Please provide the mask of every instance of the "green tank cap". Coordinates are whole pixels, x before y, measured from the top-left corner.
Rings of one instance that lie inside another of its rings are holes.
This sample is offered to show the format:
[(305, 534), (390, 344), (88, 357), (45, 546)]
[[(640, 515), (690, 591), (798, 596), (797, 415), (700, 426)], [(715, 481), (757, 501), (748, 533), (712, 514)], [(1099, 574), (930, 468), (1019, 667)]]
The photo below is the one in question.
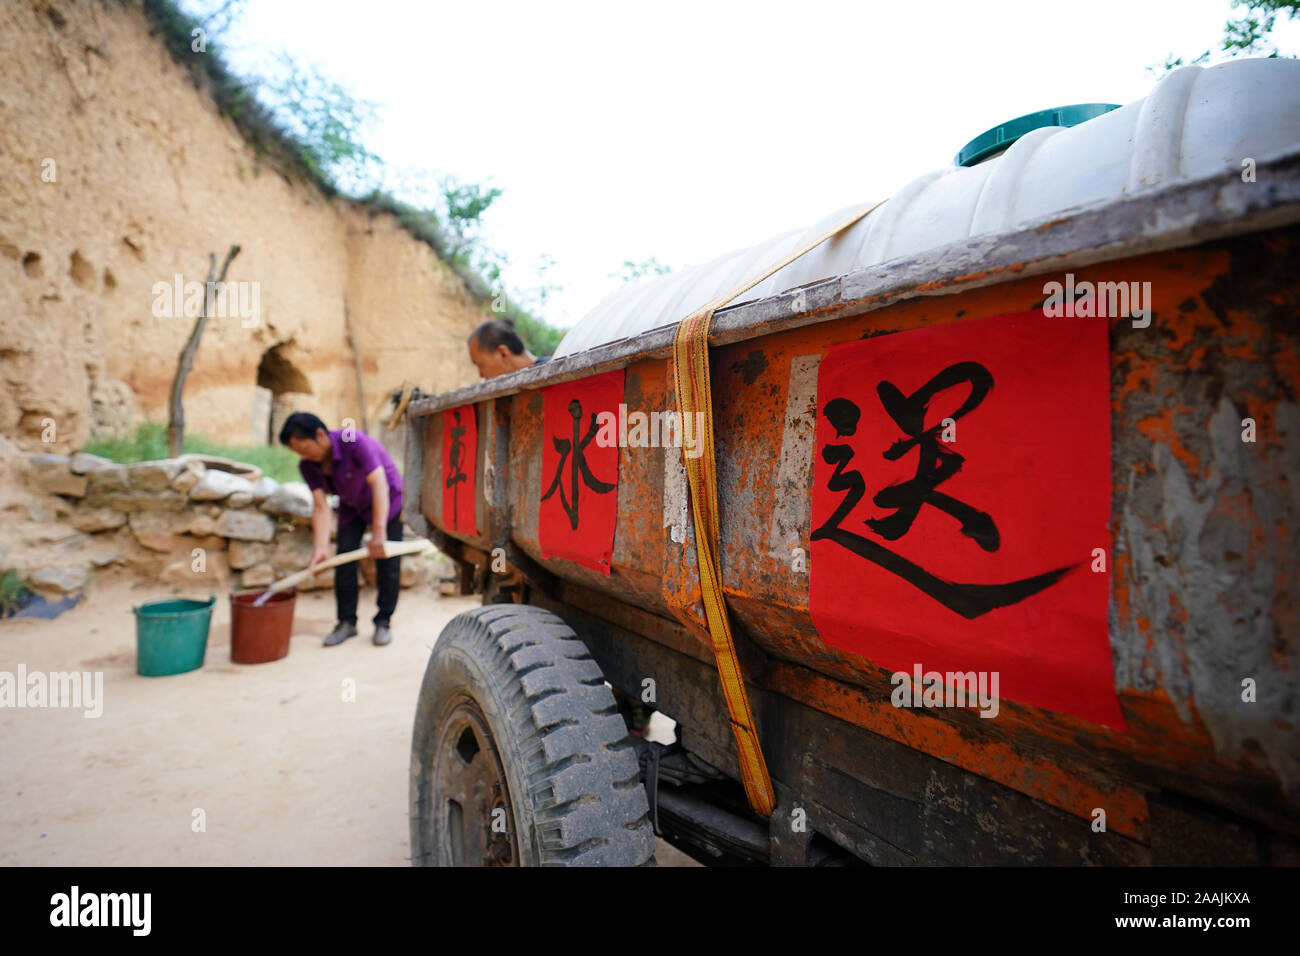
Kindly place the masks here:
[(981, 133), (963, 146), (955, 158), (955, 164), (961, 166), (971, 166), (999, 151), (1005, 149), (1021, 137), (1035, 129), (1054, 126), (1072, 127), (1118, 108), (1120, 104), (1094, 103), (1068, 105), (1044, 110), (1024, 115), (1008, 121)]

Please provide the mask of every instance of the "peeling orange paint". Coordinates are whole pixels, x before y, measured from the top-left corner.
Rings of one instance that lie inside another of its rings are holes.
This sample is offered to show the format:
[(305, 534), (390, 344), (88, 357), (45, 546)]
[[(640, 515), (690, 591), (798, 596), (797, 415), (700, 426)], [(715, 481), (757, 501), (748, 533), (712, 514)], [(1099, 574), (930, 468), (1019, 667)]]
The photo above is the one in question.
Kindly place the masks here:
[(1192, 474), (1200, 476), (1202, 472), (1200, 460), (1183, 444), (1176, 431), (1173, 417), (1175, 413), (1182, 415), (1191, 415), (1192, 411), (1181, 404), (1173, 408), (1165, 408), (1158, 414), (1136, 422), (1135, 426), (1137, 430), (1154, 441), (1167, 443), (1175, 457), (1185, 464)]
[[(1130, 615), (1130, 600), (1129, 583), (1131, 575), (1131, 558), (1128, 553), (1118, 551), (1112, 542), (1112, 552), (1114, 556), (1112, 564), (1113, 595), (1120, 620), (1127, 620)], [(1116, 530), (1116, 539), (1119, 537)]]

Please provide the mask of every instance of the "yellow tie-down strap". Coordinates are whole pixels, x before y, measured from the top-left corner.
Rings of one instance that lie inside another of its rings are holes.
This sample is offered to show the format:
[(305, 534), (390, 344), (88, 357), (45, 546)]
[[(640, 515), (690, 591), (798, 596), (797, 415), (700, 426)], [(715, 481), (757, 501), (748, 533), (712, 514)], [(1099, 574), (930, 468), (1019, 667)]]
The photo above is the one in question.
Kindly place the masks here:
[(697, 422), (696, 413), (702, 413), (703, 433), (697, 437), (702, 454), (695, 458), (684, 456), (693, 518), (702, 600), (721, 683), (738, 749), (741, 777), (750, 807), (757, 813), (768, 818), (774, 809), (774, 794), (737, 658), (721, 584), (719, 555), (720, 543), (717, 494), (717, 477), (708, 353), (708, 337), (713, 314), (719, 308), (852, 225), (881, 204), (877, 203), (859, 209), (775, 264), (683, 319), (676, 329), (673, 350), (674, 384), (678, 409), (683, 421)]

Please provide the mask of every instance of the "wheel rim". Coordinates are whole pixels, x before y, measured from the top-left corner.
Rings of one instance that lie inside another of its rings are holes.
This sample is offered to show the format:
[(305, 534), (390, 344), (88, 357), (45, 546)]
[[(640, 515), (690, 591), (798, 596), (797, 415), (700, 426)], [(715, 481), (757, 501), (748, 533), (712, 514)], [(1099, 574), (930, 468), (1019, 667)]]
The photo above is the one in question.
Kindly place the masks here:
[(498, 750), (481, 709), (470, 698), (461, 698), (442, 721), (436, 738), (431, 799), (439, 865), (454, 866), (517, 866), (519, 862), (517, 831), (504, 770)]

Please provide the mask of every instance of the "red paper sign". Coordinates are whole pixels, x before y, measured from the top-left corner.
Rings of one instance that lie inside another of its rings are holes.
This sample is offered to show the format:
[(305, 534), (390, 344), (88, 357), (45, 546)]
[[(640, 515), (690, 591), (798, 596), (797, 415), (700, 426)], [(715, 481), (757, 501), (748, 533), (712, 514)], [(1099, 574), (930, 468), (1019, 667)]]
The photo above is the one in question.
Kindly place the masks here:
[(476, 536), (475, 509), (477, 430), (475, 405), (469, 405), (445, 411), (443, 421), (442, 469), (443, 484), (442, 513), (445, 530)]
[[(822, 639), (893, 671), (998, 673), (998, 695), (1121, 729), (1125, 726), (1116, 696), (1107, 628), (1111, 503), (1108, 321), (1101, 319), (1047, 319), (1035, 311), (871, 338), (830, 348), (819, 368), (811, 526), (810, 613)], [(1104, 548), (1104, 566), (1093, 552)]]
[[(616, 423), (624, 394), (624, 370), (620, 370), (544, 388), (544, 426), (541, 499), (539, 509), (539, 544), (543, 557), (560, 557), (609, 575), (617, 513), (618, 449), (616, 441), (597, 442), (601, 412), (610, 414)], [(616, 429), (606, 428), (604, 435), (614, 433)]]

